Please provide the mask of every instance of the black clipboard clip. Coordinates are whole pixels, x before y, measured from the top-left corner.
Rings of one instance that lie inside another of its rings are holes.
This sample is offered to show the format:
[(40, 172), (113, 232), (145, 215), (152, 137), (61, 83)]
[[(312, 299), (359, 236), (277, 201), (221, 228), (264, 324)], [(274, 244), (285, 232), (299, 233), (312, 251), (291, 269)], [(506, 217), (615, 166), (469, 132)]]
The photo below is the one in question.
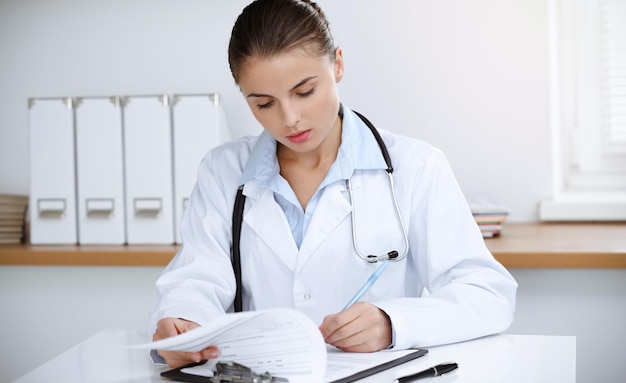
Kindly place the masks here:
[(230, 361), (218, 361), (213, 369), (214, 377), (207, 377), (190, 374), (181, 371), (182, 369), (207, 363), (205, 361), (199, 363), (167, 371), (161, 373), (161, 376), (189, 382), (225, 383), (273, 383), (290, 382), (285, 378), (272, 376), (269, 372), (258, 374), (253, 371), (249, 368), (241, 364)]

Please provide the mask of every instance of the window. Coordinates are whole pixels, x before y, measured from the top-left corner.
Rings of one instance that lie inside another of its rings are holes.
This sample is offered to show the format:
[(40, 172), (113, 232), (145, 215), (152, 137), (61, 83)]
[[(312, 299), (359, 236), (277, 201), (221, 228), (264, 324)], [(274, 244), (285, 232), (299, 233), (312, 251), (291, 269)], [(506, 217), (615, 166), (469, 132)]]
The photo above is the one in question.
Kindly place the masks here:
[(540, 214), (542, 220), (626, 220), (626, 0), (550, 0), (551, 102), (554, 155), (554, 195), (552, 199), (541, 203)]

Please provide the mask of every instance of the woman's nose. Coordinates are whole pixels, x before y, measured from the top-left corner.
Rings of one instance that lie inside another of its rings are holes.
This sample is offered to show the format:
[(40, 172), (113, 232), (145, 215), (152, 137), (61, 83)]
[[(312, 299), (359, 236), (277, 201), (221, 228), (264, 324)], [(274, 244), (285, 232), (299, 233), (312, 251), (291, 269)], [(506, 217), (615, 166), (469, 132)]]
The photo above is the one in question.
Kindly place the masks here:
[(285, 126), (292, 128), (296, 126), (300, 120), (301, 119), (299, 111), (298, 111), (294, 108), (289, 106), (285, 106), (284, 108), (283, 106), (283, 121)]

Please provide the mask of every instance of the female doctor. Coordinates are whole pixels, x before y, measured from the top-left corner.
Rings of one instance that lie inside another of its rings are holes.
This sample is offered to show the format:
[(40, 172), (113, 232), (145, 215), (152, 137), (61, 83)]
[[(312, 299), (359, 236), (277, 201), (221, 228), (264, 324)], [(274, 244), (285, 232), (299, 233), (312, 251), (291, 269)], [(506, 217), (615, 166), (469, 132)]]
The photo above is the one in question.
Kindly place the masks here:
[[(382, 129), (371, 129), (364, 119), (341, 103), (336, 86), (345, 73), (342, 49), (335, 46), (324, 14), (315, 3), (305, 0), (257, 0), (244, 9), (233, 28), (228, 51), (232, 74), (252, 112), (264, 129), (260, 136), (240, 138), (209, 151), (200, 165), (197, 182), (187, 207), (181, 228), (183, 246), (157, 281), (158, 299), (152, 319), (155, 340), (183, 333), (233, 309), (237, 285), (231, 261), (233, 208), (238, 187), (243, 186), (244, 204), (240, 242), (243, 310), (289, 307), (302, 311), (317, 323), (326, 342), (345, 351), (368, 352), (389, 348), (425, 347), (470, 339), (503, 331), (512, 323), (517, 285), (511, 275), (490, 254), (447, 161), (441, 151), (420, 140), (399, 136)], [(217, 357), (219, 350), (213, 345), (200, 352), (158, 352), (173, 367)], [(359, 302), (344, 307), (374, 271), (386, 262), (386, 269)], [(378, 144), (375, 132), (383, 138)], [(384, 160), (387, 151), (390, 165)]]

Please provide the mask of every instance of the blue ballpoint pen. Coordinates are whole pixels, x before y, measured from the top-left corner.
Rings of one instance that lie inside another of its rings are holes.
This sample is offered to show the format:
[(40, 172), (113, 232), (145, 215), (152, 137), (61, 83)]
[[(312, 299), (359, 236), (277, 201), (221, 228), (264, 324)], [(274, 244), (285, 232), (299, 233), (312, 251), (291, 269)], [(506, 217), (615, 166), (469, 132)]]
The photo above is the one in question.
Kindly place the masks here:
[(382, 263), (372, 274), (367, 280), (364, 284), (356, 293), (353, 297), (346, 305), (342, 310), (343, 311), (352, 305), (360, 300), (364, 295), (374, 284), (380, 276), (385, 270), (388, 266), (390, 262), (388, 261), (382, 261)]

